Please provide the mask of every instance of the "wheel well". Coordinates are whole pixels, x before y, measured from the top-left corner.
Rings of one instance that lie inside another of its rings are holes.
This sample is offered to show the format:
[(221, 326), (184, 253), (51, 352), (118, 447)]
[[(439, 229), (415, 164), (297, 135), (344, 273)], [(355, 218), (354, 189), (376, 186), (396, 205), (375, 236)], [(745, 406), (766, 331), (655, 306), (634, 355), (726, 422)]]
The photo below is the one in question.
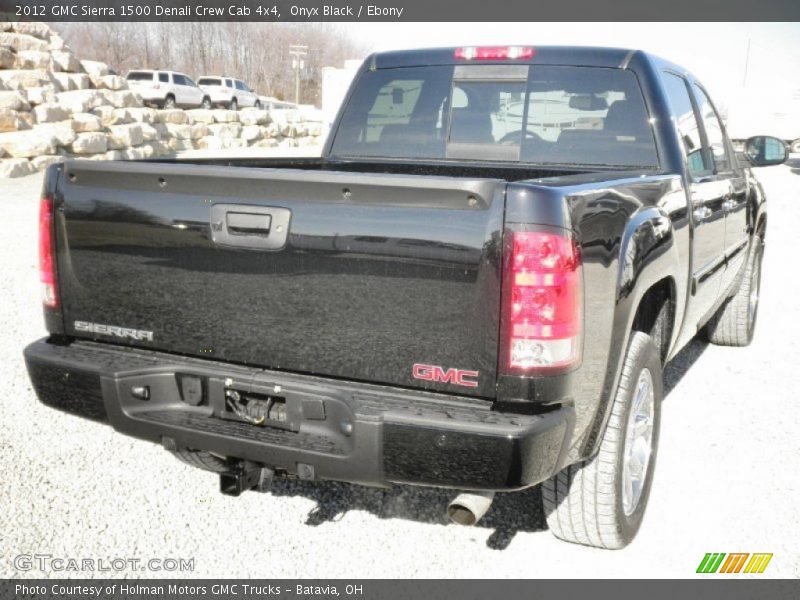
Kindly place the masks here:
[(633, 322), (632, 329), (650, 335), (659, 349), (663, 363), (666, 359), (674, 326), (675, 304), (675, 288), (674, 281), (670, 278), (666, 278), (659, 281), (649, 288), (640, 301)]

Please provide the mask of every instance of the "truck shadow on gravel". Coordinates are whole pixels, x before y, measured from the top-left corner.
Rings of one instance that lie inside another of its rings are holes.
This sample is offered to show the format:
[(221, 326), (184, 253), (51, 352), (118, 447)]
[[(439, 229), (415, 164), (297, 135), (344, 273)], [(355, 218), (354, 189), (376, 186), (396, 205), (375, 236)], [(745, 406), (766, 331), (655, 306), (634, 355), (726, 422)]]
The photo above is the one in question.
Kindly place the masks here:
[[(341, 520), (347, 512), (355, 510), (366, 511), (380, 519), (403, 519), (432, 525), (460, 527), (449, 522), (446, 516), (447, 505), (457, 492), (447, 490), (401, 485), (396, 485), (384, 490), (337, 482), (305, 482), (293, 480), (275, 479), (271, 493), (276, 496), (300, 496), (315, 501), (316, 505), (308, 514), (305, 524), (312, 527)], [(505, 550), (518, 532), (536, 532), (548, 530), (542, 506), (540, 486), (518, 492), (498, 494), (489, 512), (476, 526), (476, 532), (486, 529), (493, 530), (485, 542), (488, 548), (498, 550)], [(695, 338), (667, 365), (664, 375), (665, 400), (691, 367), (708, 347), (707, 343)]]

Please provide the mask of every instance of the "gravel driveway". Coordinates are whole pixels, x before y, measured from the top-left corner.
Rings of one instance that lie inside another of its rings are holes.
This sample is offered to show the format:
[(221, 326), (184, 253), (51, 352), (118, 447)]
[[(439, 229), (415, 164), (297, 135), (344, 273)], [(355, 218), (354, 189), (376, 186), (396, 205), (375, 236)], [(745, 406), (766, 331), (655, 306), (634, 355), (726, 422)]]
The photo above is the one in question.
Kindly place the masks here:
[[(4, 226), (0, 241), (0, 329), (0, 379), (6, 386), (0, 406), (0, 458), (0, 577), (60, 575), (39, 570), (17, 571), (12, 560), (19, 554), (39, 554), (109, 561), (114, 558), (194, 558), (194, 572), (174, 575), (271, 578), (280, 577), (691, 577), (705, 552), (770, 552), (775, 554), (764, 576), (800, 577), (800, 414), (794, 394), (800, 379), (800, 279), (798, 231), (800, 220), (800, 175), (780, 166), (760, 173), (771, 202), (759, 322), (755, 342), (747, 349), (717, 348), (694, 340), (668, 367), (659, 459), (647, 517), (635, 543), (620, 552), (602, 551), (559, 542), (545, 530), (537, 489), (499, 497), (483, 523), (471, 529), (447, 524), (444, 515), (449, 493), (401, 486), (385, 492), (336, 483), (303, 484), (279, 482), (272, 495), (248, 493), (237, 499), (218, 495), (216, 477), (184, 466), (159, 447), (114, 433), (110, 428), (48, 409), (37, 403), (25, 371), (21, 353), (25, 344), (43, 335), (36, 261), (36, 230), (40, 176), (0, 182), (0, 202)], [(128, 577), (166, 575), (126, 570), (115, 574)]]

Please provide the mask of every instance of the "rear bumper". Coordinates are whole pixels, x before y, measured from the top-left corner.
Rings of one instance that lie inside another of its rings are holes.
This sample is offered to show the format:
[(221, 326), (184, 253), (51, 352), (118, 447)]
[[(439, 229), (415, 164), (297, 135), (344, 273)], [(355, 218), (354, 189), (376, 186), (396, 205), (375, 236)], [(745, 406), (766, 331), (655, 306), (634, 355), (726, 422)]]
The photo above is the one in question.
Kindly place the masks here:
[[(524, 488), (542, 481), (563, 467), (574, 421), (573, 410), (567, 407), (542, 415), (519, 415), (492, 411), (488, 401), (270, 371), (162, 353), (88, 342), (57, 345), (41, 339), (24, 350), (27, 368), (39, 399), (48, 406), (109, 424), (122, 433), (165, 445), (171, 449), (190, 448), (250, 460), (305, 479), (329, 479), (382, 487), (393, 482), (465, 489), (507, 490)], [(262, 427), (218, 417), (225, 408), (225, 389), (236, 389), (265, 395), (276, 394), (285, 400), (287, 420), (278, 427)], [(189, 404), (183, 383), (187, 378), (201, 382), (202, 398), (198, 406), (197, 386)], [(148, 387), (149, 400), (141, 400), (132, 394), (132, 388)]]

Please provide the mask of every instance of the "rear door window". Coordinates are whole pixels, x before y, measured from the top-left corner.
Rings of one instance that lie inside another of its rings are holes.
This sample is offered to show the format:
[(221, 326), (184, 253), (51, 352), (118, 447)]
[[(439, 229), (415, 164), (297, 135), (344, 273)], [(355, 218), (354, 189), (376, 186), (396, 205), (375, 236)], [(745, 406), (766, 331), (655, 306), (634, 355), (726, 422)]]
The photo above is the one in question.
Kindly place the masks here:
[(164, 83), (169, 83), (169, 73), (165, 73), (161, 72), (163, 73), (159, 73), (158, 80), (159, 78), (159, 82)]
[(731, 163), (726, 144), (723, 126), (708, 96), (704, 90), (695, 84), (693, 84), (700, 114), (705, 130), (710, 152), (717, 173), (731, 171)]
[(713, 170), (702, 148), (699, 124), (691, 100), (685, 79), (673, 73), (666, 72), (661, 75), (667, 97), (672, 109), (687, 161), (687, 166), (690, 176), (695, 180), (712, 174)]

